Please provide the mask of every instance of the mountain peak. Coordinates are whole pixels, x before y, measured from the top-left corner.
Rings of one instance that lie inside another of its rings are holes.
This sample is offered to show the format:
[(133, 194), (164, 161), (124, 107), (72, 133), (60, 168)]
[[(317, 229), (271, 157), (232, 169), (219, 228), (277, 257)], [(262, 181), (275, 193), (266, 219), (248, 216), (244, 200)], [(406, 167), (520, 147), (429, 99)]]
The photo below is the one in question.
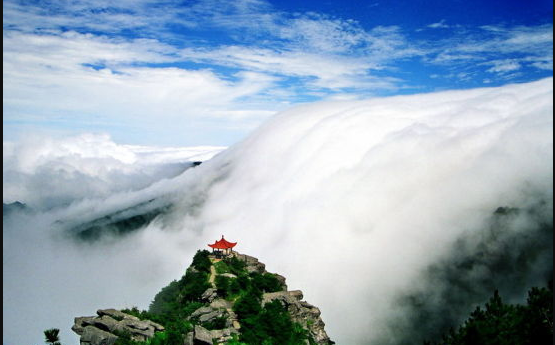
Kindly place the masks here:
[(75, 318), (75, 324), (72, 329), (81, 336), (81, 345), (136, 345), (148, 342), (152, 344), (169, 345), (219, 345), (298, 344), (323, 345), (334, 344), (327, 335), (320, 311), (317, 307), (303, 300), (303, 293), (299, 290), (288, 291), (284, 276), (266, 271), (265, 266), (258, 258), (234, 251), (229, 252), (225, 255), (199, 250), (194, 256), (192, 264), (187, 268), (184, 276), (178, 281), (173, 281), (155, 296), (148, 311), (140, 311), (136, 308), (119, 310), (111, 309), (97, 310), (98, 316), (82, 317)]

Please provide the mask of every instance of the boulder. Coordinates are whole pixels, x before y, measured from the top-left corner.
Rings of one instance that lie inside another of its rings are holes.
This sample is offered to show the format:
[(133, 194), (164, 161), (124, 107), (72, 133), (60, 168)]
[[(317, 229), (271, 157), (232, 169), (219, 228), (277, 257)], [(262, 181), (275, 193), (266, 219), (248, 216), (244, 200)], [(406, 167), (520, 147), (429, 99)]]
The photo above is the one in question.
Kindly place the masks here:
[(91, 317), (76, 317), (74, 320), (74, 324), (71, 329), (76, 333), (79, 335), (83, 335), (84, 327), (92, 324), (92, 320), (96, 318), (93, 316), (89, 316)]
[(290, 296), (294, 298), (298, 301), (301, 301), (303, 298), (303, 294), (301, 290), (294, 290), (292, 291), (287, 291)]
[(107, 332), (112, 332), (121, 328), (119, 327), (118, 326), (119, 322), (111, 317), (107, 315), (103, 315), (100, 317), (98, 317), (91, 320), (90, 323), (97, 328), (98, 328)]
[(259, 262), (257, 258), (247, 255), (234, 252), (234, 255), (239, 259), (245, 262), (246, 264), (246, 268), (247, 272), (251, 273), (253, 272), (262, 273), (266, 272), (265, 269), (265, 264)]
[(138, 341), (145, 341), (149, 338), (154, 336), (155, 329), (150, 323), (145, 321), (128, 319), (123, 319), (120, 323), (121, 330), (128, 331), (131, 335), (131, 339)]
[(184, 338), (184, 340), (183, 345), (194, 345), (194, 337), (193, 332), (189, 332)]
[(247, 265), (246, 268), (247, 272), (250, 273), (256, 272), (261, 274), (266, 272), (265, 268), (265, 264), (258, 262), (256, 263), (251, 265)]
[(234, 304), (230, 301), (224, 300), (226, 299), (218, 298), (220, 299), (215, 299), (215, 300), (211, 302), (210, 307), (215, 309), (218, 308), (231, 309), (233, 305)]
[(202, 326), (196, 325), (194, 329), (193, 336), (193, 345), (203, 345), (224, 344), (232, 338), (232, 334), (236, 334), (239, 332), (233, 328), (227, 328), (220, 330), (208, 330)]
[(102, 317), (102, 316), (106, 315), (118, 321), (120, 321), (124, 319), (124, 318), (136, 320), (140, 319), (132, 315), (124, 313), (118, 310), (111, 308), (109, 309), (101, 309), (97, 310), (97, 314)]
[(132, 340), (139, 341), (144, 341), (153, 337), (155, 332), (164, 330), (163, 326), (152, 321), (148, 320), (141, 320), (136, 317), (114, 309), (102, 309), (97, 311), (98, 317), (76, 317), (72, 330), (76, 333), (81, 336), (81, 343), (84, 345), (111, 345), (113, 339), (117, 339), (116, 332), (125, 332), (129, 333)]
[(197, 325), (195, 325), (194, 330), (194, 335), (193, 344), (197, 345), (211, 345), (213, 344), (211, 331), (208, 330), (201, 326)]
[(212, 321), (213, 320), (217, 318), (223, 317), (226, 314), (224, 310), (217, 309), (209, 313), (201, 315), (199, 318), (199, 322), (203, 323)]
[(89, 325), (85, 327), (81, 336), (80, 343), (82, 345), (113, 345), (118, 338), (115, 334), (110, 333)]
[(237, 276), (231, 273), (223, 273), (218, 275), (223, 276), (229, 278), (237, 278)]
[(209, 313), (213, 311), (213, 308), (209, 306), (204, 306), (206, 307), (201, 307), (195, 310), (189, 317), (189, 319), (193, 319), (201, 316), (201, 315)]
[(217, 291), (218, 290), (213, 288), (209, 288), (201, 295), (201, 299), (204, 301), (211, 302), (218, 296)]
[(150, 320), (143, 320), (143, 322), (145, 322), (149, 324), (154, 330), (156, 332), (163, 331), (165, 330), (164, 326), (161, 325), (157, 323)]
[(293, 321), (299, 323), (303, 328), (307, 329), (318, 345), (319, 344), (326, 345), (330, 343), (330, 339), (324, 329), (325, 324), (320, 317), (321, 312), (318, 308), (305, 301), (302, 301), (303, 296), (302, 291), (298, 290), (292, 291), (282, 291), (270, 293), (264, 293), (262, 297), (262, 305), (263, 305), (277, 299), (289, 312)]
[(278, 274), (274, 274), (274, 275), (278, 281), (279, 281), (281, 285), (283, 290), (286, 291), (287, 291), (286, 278), (283, 276)]

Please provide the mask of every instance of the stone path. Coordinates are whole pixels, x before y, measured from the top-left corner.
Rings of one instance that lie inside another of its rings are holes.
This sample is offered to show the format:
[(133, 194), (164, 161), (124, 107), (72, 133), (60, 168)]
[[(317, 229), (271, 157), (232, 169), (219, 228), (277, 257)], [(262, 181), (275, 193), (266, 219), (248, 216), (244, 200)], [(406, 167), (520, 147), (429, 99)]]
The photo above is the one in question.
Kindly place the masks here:
[(215, 280), (216, 272), (214, 265), (213, 264), (210, 268), (210, 271), (209, 282), (213, 288), (216, 288), (215, 284)]
[[(211, 287), (216, 288), (215, 284), (216, 270), (214, 264), (214, 263), (222, 260), (218, 259), (212, 259), (211, 257), (212, 267), (211, 265), (210, 270), (209, 283), (213, 286)], [(226, 309), (229, 315), (233, 315), (232, 320), (232, 324), (235, 329), (240, 329), (240, 324), (236, 317), (236, 316), (232, 309), (230, 305), (224, 305), (223, 307)]]

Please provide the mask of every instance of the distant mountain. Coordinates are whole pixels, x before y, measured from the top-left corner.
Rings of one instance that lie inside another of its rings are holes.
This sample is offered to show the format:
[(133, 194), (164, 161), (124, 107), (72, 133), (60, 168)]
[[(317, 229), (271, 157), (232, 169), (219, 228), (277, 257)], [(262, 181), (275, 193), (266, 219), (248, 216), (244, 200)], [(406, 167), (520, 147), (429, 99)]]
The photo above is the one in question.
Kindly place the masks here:
[(131, 207), (126, 208), (81, 224), (67, 227), (70, 234), (78, 239), (88, 241), (95, 241), (106, 235), (124, 235), (137, 230), (149, 224), (155, 218), (160, 215), (167, 213), (171, 210), (171, 204), (165, 203), (160, 204), (156, 199), (151, 199)]
[[(65, 221), (58, 221), (57, 224), (65, 228), (71, 236), (80, 240), (91, 241), (96, 241), (106, 235), (125, 235), (142, 228), (146, 226), (157, 217), (171, 212), (173, 203), (156, 198), (153, 198), (132, 206), (117, 210), (105, 215), (85, 222)], [(201, 165), (202, 161), (192, 161), (190, 167), (195, 167)]]
[(28, 212), (32, 211), (32, 209), (24, 204), (18, 201), (9, 204), (3, 203), (3, 217), (8, 216), (16, 212), (22, 212), (20, 211)]

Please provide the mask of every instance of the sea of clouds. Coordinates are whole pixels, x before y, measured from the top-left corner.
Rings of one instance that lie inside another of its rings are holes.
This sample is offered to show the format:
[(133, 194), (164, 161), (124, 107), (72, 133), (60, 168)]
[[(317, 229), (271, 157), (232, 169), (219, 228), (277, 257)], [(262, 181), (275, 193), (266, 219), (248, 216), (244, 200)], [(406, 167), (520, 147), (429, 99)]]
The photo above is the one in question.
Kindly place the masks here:
[[(306, 300), (320, 307), (329, 334), (338, 344), (399, 344), (433, 335), (434, 330), (419, 331), (415, 321), (422, 317), (408, 297), (423, 298), (430, 314), (441, 309), (440, 319), (459, 320), (491, 295), (490, 286), (501, 284), (510, 300), (523, 302), (528, 287), (543, 284), (552, 270), (552, 232), (553, 136), (553, 79), (549, 78), (526, 84), (353, 101), (320, 102), (296, 107), (274, 116), (244, 140), (228, 149), (206, 148), (196, 151), (200, 158), (189, 159), (190, 150), (137, 148), (113, 143), (107, 137), (86, 135), (58, 140), (44, 138), (20, 143), (4, 143), (4, 202), (20, 201), (34, 207), (35, 212), (20, 212), (4, 218), (3, 287), (4, 344), (42, 343), (42, 330), (52, 327), (62, 328), (62, 343), (77, 343), (78, 337), (70, 331), (74, 316), (93, 315), (98, 308), (147, 307), (155, 294), (172, 280), (180, 278), (195, 252), (224, 234), (228, 240), (238, 241), (237, 249), (265, 261), (268, 270), (285, 275), (290, 289), (302, 289)], [(155, 198), (173, 204), (172, 212), (156, 219), (145, 228), (121, 239), (107, 237), (95, 243), (79, 243), (58, 222), (95, 218)], [(519, 208), (524, 211), (497, 221), (492, 214), (499, 206)], [(212, 157), (199, 166), (185, 170), (184, 162)], [(466, 259), (474, 263), (470, 269), (453, 269)], [(518, 266), (518, 253), (530, 258), (524, 267)], [(459, 301), (445, 298), (460, 293)], [(476, 286), (471, 293), (460, 286)], [(502, 256), (509, 250), (515, 255)]]

